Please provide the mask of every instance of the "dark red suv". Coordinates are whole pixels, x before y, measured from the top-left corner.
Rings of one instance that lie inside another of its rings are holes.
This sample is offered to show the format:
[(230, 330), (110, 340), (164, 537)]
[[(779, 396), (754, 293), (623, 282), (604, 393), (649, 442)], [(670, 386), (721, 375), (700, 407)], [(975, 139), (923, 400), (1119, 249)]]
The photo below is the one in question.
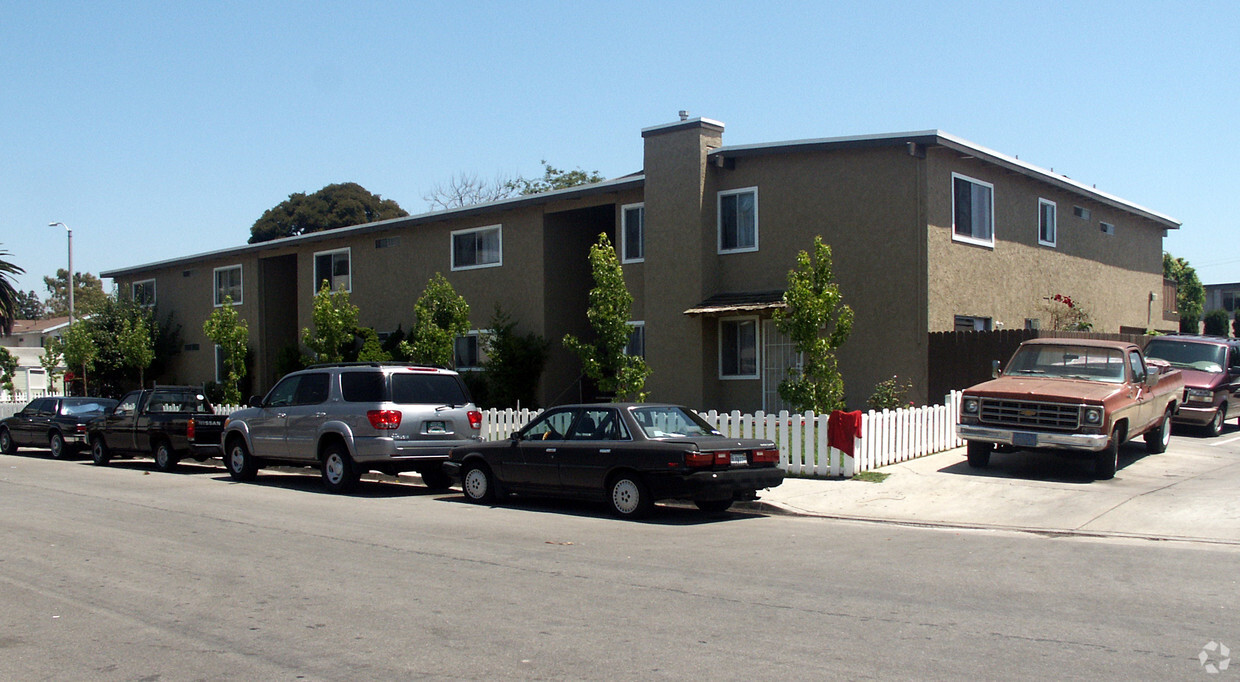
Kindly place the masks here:
[(1151, 338), (1145, 349), (1145, 357), (1160, 359), (1181, 370), (1184, 377), (1185, 391), (1179, 412), (1173, 421), (1203, 427), (1210, 436), (1220, 435), (1225, 420), (1234, 416), (1240, 421), (1240, 340), (1206, 336), (1170, 335)]

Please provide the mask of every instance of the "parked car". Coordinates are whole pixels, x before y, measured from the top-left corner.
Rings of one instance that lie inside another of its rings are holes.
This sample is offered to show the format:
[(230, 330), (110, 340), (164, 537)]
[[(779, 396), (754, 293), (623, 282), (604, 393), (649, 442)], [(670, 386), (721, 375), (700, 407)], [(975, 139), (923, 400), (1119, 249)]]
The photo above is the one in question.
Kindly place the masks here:
[(507, 440), (454, 448), (444, 470), (460, 481), (467, 501), (492, 504), (509, 494), (547, 495), (605, 501), (618, 517), (637, 518), (648, 515), (657, 499), (691, 499), (702, 511), (726, 511), (736, 499), (756, 499), (756, 491), (781, 485), (784, 477), (775, 443), (768, 440), (727, 438), (692, 411), (679, 405), (639, 404), (570, 405), (547, 410)]
[(1240, 340), (1205, 336), (1171, 335), (1157, 337), (1149, 341), (1145, 349), (1146, 357), (1164, 361), (1182, 372), (1185, 386), (1182, 403), (1174, 421), (1204, 428), (1210, 436), (1220, 435), (1224, 423), (1229, 416), (1236, 416), (1240, 424)]
[(115, 457), (150, 456), (159, 470), (167, 472), (174, 471), (181, 459), (190, 458), (200, 461), (220, 455), (220, 435), (224, 417), (215, 414), (212, 406), (199, 388), (191, 386), (157, 386), (152, 389), (135, 390), (125, 395), (116, 406), (87, 424), (87, 434), (94, 463), (103, 466)]
[(225, 462), (231, 476), (240, 481), (253, 479), (260, 468), (273, 464), (319, 467), (325, 487), (334, 492), (345, 492), (353, 488), (364, 471), (373, 470), (391, 474), (416, 470), (431, 489), (447, 489), (452, 482), (441, 467), (453, 447), (480, 442), (482, 414), (476, 409), (460, 376), (455, 371), (393, 363), (343, 363), (316, 365), (284, 376), (264, 397), (252, 397), (247, 408), (232, 413), (224, 426)]
[(116, 400), (106, 398), (54, 396), (34, 399), (18, 413), (0, 422), (0, 450), (5, 454), (15, 454), (20, 446), (49, 448), (52, 457), (59, 459), (67, 457), (83, 449), (86, 444), (86, 423), (116, 405)]
[(1184, 382), (1180, 371), (1163, 365), (1146, 362), (1139, 345), (1105, 340), (1049, 338), (1023, 342), (1000, 376), (963, 391), (956, 435), (967, 442), (968, 465), (977, 468), (986, 467), (996, 446), (1005, 450), (1050, 450), (1093, 457), (1096, 479), (1111, 479), (1117, 470), (1120, 445), (1142, 435), (1149, 453), (1162, 453), (1169, 444), (1171, 421), (1178, 408)]

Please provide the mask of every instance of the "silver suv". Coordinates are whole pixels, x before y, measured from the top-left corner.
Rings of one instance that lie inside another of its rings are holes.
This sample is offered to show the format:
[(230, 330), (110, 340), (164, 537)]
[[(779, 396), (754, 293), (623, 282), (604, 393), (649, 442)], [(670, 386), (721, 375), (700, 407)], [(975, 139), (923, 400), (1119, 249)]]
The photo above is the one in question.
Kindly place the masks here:
[(451, 448), (480, 441), (481, 417), (458, 373), (447, 370), (388, 363), (344, 363), (314, 366), (286, 375), (262, 398), (252, 397), (248, 407), (230, 414), (222, 436), (225, 463), (232, 478), (239, 481), (252, 480), (260, 468), (271, 464), (319, 467), (325, 487), (334, 492), (350, 491), (364, 472), (371, 470), (392, 474), (408, 471), (419, 471), (425, 484), (432, 489), (447, 489), (452, 481), (440, 468)]

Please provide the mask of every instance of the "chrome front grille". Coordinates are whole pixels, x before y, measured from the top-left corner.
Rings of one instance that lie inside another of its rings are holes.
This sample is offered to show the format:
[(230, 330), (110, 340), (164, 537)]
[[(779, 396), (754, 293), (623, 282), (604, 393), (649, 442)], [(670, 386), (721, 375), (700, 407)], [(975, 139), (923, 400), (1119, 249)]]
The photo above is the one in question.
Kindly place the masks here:
[(980, 421), (984, 423), (1026, 428), (1071, 431), (1079, 427), (1081, 411), (1081, 406), (1076, 404), (1048, 403), (1014, 400), (982, 399), (980, 409)]

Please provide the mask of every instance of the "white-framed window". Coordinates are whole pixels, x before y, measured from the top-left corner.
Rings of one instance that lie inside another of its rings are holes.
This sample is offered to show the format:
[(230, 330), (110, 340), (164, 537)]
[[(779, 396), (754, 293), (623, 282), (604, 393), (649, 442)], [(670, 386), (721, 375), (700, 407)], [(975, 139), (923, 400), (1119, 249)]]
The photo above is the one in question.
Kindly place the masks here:
[(502, 266), (502, 225), (493, 225), (485, 227), (451, 231), (451, 271), (488, 267)]
[(622, 205), (621, 212), (622, 217), (621, 244), (622, 263), (644, 262), (644, 204), (639, 204)]
[(341, 290), (351, 293), (351, 248), (345, 248), (334, 250), (314, 253), (314, 294), (322, 288), (323, 283), (327, 282), (329, 287), (333, 292)]
[(1110, 235), (1114, 236), (1115, 232), (1115, 228), (1114, 224), (1109, 223), (1105, 222), (1100, 222), (1100, 229), (1103, 234)]
[(993, 202), (994, 188), (992, 184), (952, 172), (953, 240), (992, 247), (994, 246), (994, 221)]
[(1057, 242), (1057, 207), (1056, 203), (1045, 199), (1039, 198), (1039, 219), (1038, 243), (1041, 245), (1055, 247)]
[(231, 297), (233, 306), (242, 304), (242, 265), (234, 265), (214, 269), (213, 275), (214, 283), (214, 306), (221, 307), (227, 297)]
[(625, 350), (625, 355), (645, 358), (645, 321), (629, 321), (628, 324), (630, 328), (629, 338)]
[(491, 330), (472, 330), (465, 335), (456, 337), (454, 344), (454, 357), (455, 369), (459, 371), (479, 371), (483, 369), (488, 358), (485, 349), (484, 338)]
[(133, 282), (131, 286), (131, 293), (133, 301), (142, 306), (152, 306), (156, 304), (156, 279), (147, 279)]
[(758, 191), (755, 186), (741, 189), (718, 192), (717, 206), (718, 224), (718, 253), (724, 253), (758, 251)]
[(720, 318), (718, 327), (719, 345), (719, 379), (759, 379), (758, 345), (758, 317), (753, 317)]

